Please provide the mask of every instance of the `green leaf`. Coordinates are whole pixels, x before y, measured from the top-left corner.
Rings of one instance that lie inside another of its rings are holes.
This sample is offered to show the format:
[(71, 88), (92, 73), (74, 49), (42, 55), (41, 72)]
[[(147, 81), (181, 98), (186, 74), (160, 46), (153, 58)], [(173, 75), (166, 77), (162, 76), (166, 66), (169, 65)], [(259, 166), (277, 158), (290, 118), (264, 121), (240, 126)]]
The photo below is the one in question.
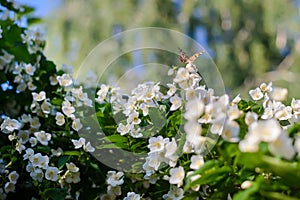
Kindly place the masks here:
[[(209, 181), (208, 180), (210, 175), (214, 174), (218, 168), (220, 163), (220, 162), (214, 160), (210, 160), (206, 162), (205, 163), (200, 169), (199, 169), (192, 173), (188, 176), (186, 178), (186, 184), (184, 188), (185, 192), (186, 191), (191, 188), (191, 187), (195, 185), (200, 184), (201, 181), (202, 183), (202, 179), (200, 179), (204, 176), (203, 182), (211, 182)], [(201, 178), (200, 178), (195, 181), (191, 182), (190, 178), (199, 174), (201, 175)], [(213, 181), (215, 180), (210, 180)], [(212, 176), (211, 178), (213, 178)]]
[(56, 200), (64, 200), (66, 195), (67, 195), (67, 189), (63, 188), (59, 189), (60, 188), (47, 188), (49, 189), (45, 189), (41, 194), (41, 195), (44, 199), (48, 199), (50, 198)]
[(58, 168), (61, 169), (62, 169), (62, 168), (68, 161), (70, 157), (71, 156), (68, 156), (64, 155), (66, 156), (61, 156), (58, 161)]
[(78, 157), (81, 155), (81, 152), (79, 151), (65, 151), (64, 150), (63, 155), (75, 156), (79, 156)]
[(62, 104), (63, 100), (64, 99), (52, 98), (54, 99), (50, 99), (52, 100), (50, 101), (52, 105), (55, 105), (60, 106)]
[(300, 180), (300, 164), (297, 162), (290, 162), (284, 161), (278, 158), (276, 158), (269, 156), (263, 155), (259, 153), (242, 153), (244, 154), (240, 154), (237, 158), (237, 163), (249, 169), (253, 170), (258, 167), (264, 169), (267, 171), (272, 172), (276, 175), (281, 177), (281, 181), (287, 185), (291, 186), (292, 187), (300, 188), (299, 184)]
[(42, 21), (41, 18), (33, 17), (31, 17), (27, 19), (28, 26), (29, 25), (30, 25), (41, 22)]
[(261, 191), (259, 192), (263, 195), (262, 196), (268, 197), (268, 199), (277, 200), (299, 200), (299, 198), (287, 196), (287, 195), (277, 192), (271, 192)]
[(239, 111), (240, 110), (245, 111), (249, 109), (250, 108), (246, 100), (240, 100), (238, 104)]
[(142, 147), (147, 146), (147, 142), (146, 141), (143, 141), (139, 142), (134, 143), (136, 144), (131, 145), (131, 149), (134, 150), (138, 148), (144, 148)]
[(111, 136), (107, 136), (103, 138), (101, 139), (103, 139), (110, 142), (115, 143), (127, 143), (128, 141), (129, 140), (125, 137), (120, 135), (109, 135)]
[(129, 150), (129, 148), (127, 144), (121, 143), (115, 143), (117, 144), (112, 143), (111, 144), (107, 144), (101, 145), (96, 146), (97, 149), (121, 149), (119, 148)]
[(196, 180), (191, 183), (191, 187), (197, 185), (209, 184), (213, 184), (219, 181), (225, 177), (229, 175), (227, 174), (230, 173), (232, 171), (230, 167), (228, 166), (224, 166), (220, 168), (213, 168), (209, 170), (207, 170), (203, 175), (202, 173), (200, 178)]
[(149, 110), (149, 114), (151, 121), (156, 128), (160, 128), (164, 126), (166, 122), (166, 120), (165, 113), (164, 113), (158, 109), (156, 108), (150, 108)]

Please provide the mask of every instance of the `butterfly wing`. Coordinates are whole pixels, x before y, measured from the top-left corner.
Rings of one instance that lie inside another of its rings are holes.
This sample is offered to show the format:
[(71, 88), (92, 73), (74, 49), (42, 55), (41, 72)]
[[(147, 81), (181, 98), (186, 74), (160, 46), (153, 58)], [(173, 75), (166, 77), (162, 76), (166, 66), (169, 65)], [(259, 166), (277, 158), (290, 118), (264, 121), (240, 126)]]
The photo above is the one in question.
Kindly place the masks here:
[(187, 63), (189, 58), (187, 54), (183, 51), (181, 50), (183, 49), (178, 48), (179, 50), (179, 58), (180, 62), (185, 63)]
[(198, 58), (198, 57), (204, 53), (204, 51), (200, 51), (202, 52), (198, 52), (196, 53), (187, 60), (192, 63)]

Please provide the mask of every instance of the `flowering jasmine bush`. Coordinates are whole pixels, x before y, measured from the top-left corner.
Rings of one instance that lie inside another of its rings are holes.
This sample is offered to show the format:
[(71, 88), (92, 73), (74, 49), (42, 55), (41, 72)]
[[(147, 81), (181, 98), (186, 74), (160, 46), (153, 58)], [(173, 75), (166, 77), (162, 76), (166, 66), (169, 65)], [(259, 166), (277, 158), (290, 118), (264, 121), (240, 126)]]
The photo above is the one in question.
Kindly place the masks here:
[[(171, 67), (168, 74), (173, 77), (173, 81), (164, 87), (158, 83), (148, 82), (139, 85), (129, 94), (124, 94), (118, 87), (102, 84), (97, 88), (76, 84), (72, 74), (72, 67), (64, 66), (58, 71), (55, 65), (43, 55), (44, 42), (42, 33), (37, 30), (21, 27), (19, 21), (31, 9), (9, 1), (1, 1), (0, 42), (0, 97), (1, 127), (0, 138), (0, 199), (123, 199), (128, 200), (151, 199), (295, 199), (300, 196), (300, 164), (300, 100), (293, 98), (291, 102), (286, 101), (287, 89), (275, 87), (270, 83), (264, 83), (249, 92), (251, 100), (245, 100), (238, 96), (231, 100), (226, 93), (220, 96), (214, 95), (214, 90), (206, 87), (196, 67), (191, 61), (184, 66)], [(120, 167), (116, 168), (105, 165), (97, 156), (103, 149), (107, 153), (106, 157), (117, 157), (116, 153), (125, 151), (140, 155), (140, 160), (132, 162), (128, 168), (122, 166), (127, 157), (116, 160)], [(100, 133), (93, 132), (93, 128), (86, 125), (89, 118), (94, 113), (101, 129)]]

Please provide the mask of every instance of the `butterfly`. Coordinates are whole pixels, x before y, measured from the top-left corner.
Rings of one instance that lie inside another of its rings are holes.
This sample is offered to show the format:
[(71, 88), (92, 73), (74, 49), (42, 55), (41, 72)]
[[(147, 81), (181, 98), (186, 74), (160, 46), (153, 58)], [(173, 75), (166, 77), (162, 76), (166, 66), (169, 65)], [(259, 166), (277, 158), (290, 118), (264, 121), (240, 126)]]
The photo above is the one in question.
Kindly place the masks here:
[(193, 55), (194, 56), (189, 57), (182, 49), (178, 48), (179, 52), (179, 58), (180, 62), (185, 63), (185, 64), (192, 63), (201, 55), (206, 51), (204, 51), (198, 52)]

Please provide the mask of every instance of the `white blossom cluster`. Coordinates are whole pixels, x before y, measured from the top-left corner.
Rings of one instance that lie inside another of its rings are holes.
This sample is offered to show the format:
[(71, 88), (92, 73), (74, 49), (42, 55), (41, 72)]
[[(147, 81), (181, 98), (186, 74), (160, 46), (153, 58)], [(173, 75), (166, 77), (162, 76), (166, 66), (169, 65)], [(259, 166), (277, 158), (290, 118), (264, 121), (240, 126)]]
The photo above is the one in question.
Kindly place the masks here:
[[(245, 138), (239, 143), (239, 147), (242, 152), (255, 152), (259, 150), (259, 145), (261, 142), (265, 142), (269, 144), (268, 147), (270, 152), (274, 155), (279, 155), (288, 160), (291, 160), (295, 156), (296, 152), (299, 158), (300, 151), (299, 143), (300, 145), (299, 135), (294, 138), (290, 137), (287, 133), (287, 128), (300, 121), (299, 115), (300, 107), (300, 100), (292, 99), (290, 107), (282, 103), (287, 97), (287, 90), (284, 88), (273, 87), (271, 82), (270, 84), (263, 83), (255, 89), (249, 91), (251, 98), (256, 101), (262, 101), (264, 112), (260, 119), (256, 119), (258, 118), (256, 114), (250, 112), (246, 114), (245, 121), (249, 128), (248, 132)], [(279, 121), (288, 121), (288, 125), (281, 126)]]
[[(52, 148), (53, 143), (52, 139), (57, 137), (56, 133), (47, 132), (41, 129), (42, 125), (40, 121), (49, 118), (55, 118), (56, 126), (63, 126), (70, 118), (72, 121), (71, 128), (76, 131), (80, 130), (82, 127), (79, 117), (75, 115), (76, 109), (82, 106), (92, 106), (92, 102), (88, 97), (87, 93), (83, 92), (82, 87), (71, 87), (73, 83), (71, 74), (64, 73), (62, 76), (54, 76), (49, 79), (51, 85), (59, 84), (63, 90), (64, 96), (61, 106), (51, 105), (51, 100), (45, 91), (36, 91), (36, 87), (31, 87), (28, 83), (22, 88), (18, 86), (17, 91), (22, 92), (28, 88), (31, 92), (32, 96), (32, 103), (30, 107), (31, 114), (23, 114), (19, 119), (12, 119), (5, 116), (1, 124), (1, 131), (6, 134), (9, 140), (15, 144), (15, 149), (23, 156), (23, 160), (28, 162), (25, 171), (27, 171), (33, 180), (39, 182), (46, 180), (55, 182), (59, 182), (62, 187), (80, 182), (80, 172), (78, 167), (73, 162), (65, 163), (66, 169), (60, 169), (51, 162), (51, 158), (56, 157), (60, 157), (63, 153), (63, 148), (51, 149), (52, 155), (46, 155), (37, 149), (43, 146)], [(36, 68), (30, 64), (25, 64), (21, 63), (20, 65), (15, 65), (12, 72), (15, 76), (16, 83), (24, 83), (29, 79), (23, 77), (30, 77), (34, 75)], [(0, 190), (0, 195), (1, 199), (5, 199), (8, 192), (15, 192), (15, 185), (20, 175), (15, 171), (9, 172), (3, 164), (1, 171), (7, 175), (9, 181), (5, 184), (4, 188)], [(78, 140), (72, 139), (71, 141), (76, 149), (82, 148), (85, 152), (93, 152), (95, 149), (90, 142), (86, 142), (85, 138), (80, 137)], [(11, 63), (13, 56), (5, 55), (0, 58), (6, 62), (4, 66)], [(72, 67), (64, 66), (62, 70), (69, 72)]]

